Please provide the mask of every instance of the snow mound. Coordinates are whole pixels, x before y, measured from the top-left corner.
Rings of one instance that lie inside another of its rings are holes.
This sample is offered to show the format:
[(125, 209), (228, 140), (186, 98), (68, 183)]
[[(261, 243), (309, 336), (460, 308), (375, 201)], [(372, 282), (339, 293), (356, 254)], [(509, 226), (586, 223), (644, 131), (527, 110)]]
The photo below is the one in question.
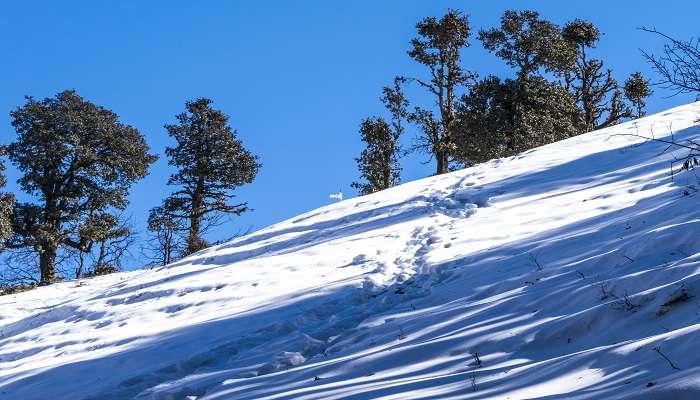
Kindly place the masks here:
[(671, 171), (671, 163), (683, 152), (629, 135), (671, 136), (678, 140), (700, 139), (700, 103), (693, 104), (449, 174), (416, 181), (389, 190), (327, 206), (204, 251), (166, 267), (120, 273), (78, 282), (66, 282), (0, 298), (0, 399), (163, 399), (184, 400), (245, 399), (695, 399), (700, 398), (700, 241), (699, 183), (695, 171)]

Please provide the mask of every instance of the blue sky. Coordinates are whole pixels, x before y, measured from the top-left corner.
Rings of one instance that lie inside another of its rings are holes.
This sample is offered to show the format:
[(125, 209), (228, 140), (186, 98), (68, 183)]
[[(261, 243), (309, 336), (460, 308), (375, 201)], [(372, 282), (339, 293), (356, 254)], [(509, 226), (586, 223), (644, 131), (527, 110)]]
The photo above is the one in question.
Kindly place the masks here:
[[(182, 1), (20, 1), (4, 3), (0, 12), (0, 121), (3, 144), (14, 140), (8, 112), (23, 103), (23, 95), (44, 98), (64, 89), (76, 89), (81, 95), (120, 114), (122, 121), (138, 128), (145, 135), (152, 150), (162, 156), (145, 179), (134, 187), (129, 211), (136, 225), (142, 228), (149, 208), (158, 204), (171, 190), (164, 184), (171, 171), (162, 152), (171, 142), (162, 125), (172, 122), (189, 98), (210, 97), (229, 117), (248, 149), (259, 155), (264, 166), (256, 182), (238, 191), (240, 198), (249, 202), (256, 211), (234, 218), (209, 236), (219, 240), (251, 225), (255, 230), (330, 202), (329, 193), (341, 190), (347, 195), (355, 195), (349, 184), (358, 177), (354, 159), (362, 148), (357, 129), (362, 118), (384, 112), (378, 99), (382, 86), (389, 84), (397, 73), (412, 76), (423, 72), (405, 55), (417, 21), (426, 16), (439, 16), (452, 7), (468, 13), (474, 30), (495, 26), (505, 9), (533, 9), (559, 24), (578, 17), (594, 22), (605, 34), (595, 54), (604, 59), (620, 81), (636, 69), (652, 76), (638, 49), (660, 50), (660, 40), (635, 28), (650, 25), (681, 39), (699, 35), (697, 21), (700, 5), (697, 1), (675, 1), (662, 4), (655, 1), (428, 1), (230, 1), (204, 2)], [(472, 39), (472, 47), (464, 53), (464, 66), (483, 75), (491, 73), (507, 77), (510, 72), (501, 61), (482, 49), (479, 42)], [(431, 174), (434, 166), (420, 163), (428, 158), (417, 154), (404, 160), (403, 181), (413, 180)], [(665, 97), (669, 94), (658, 88), (648, 107), (650, 113), (693, 100), (689, 96)], [(17, 176), (8, 165), (9, 189), (14, 190)]]

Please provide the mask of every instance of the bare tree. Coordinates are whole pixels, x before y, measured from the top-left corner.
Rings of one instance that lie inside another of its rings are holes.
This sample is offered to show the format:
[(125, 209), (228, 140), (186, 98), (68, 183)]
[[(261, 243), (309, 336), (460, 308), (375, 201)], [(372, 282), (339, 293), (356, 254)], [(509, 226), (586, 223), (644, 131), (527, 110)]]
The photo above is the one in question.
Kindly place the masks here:
[(115, 272), (121, 269), (125, 257), (130, 254), (131, 249), (138, 239), (133, 228), (126, 222), (110, 233), (112, 234), (97, 243), (96, 250), (93, 257), (94, 260), (93, 267), (89, 273), (91, 275), (102, 275)]
[(124, 259), (130, 252), (138, 238), (131, 224), (130, 219), (119, 215), (114, 217), (115, 223), (99, 234), (92, 233), (93, 240), (87, 241), (85, 246), (75, 252), (72, 256), (73, 262), (75, 266), (75, 278), (78, 279), (83, 276), (102, 275), (118, 271), (122, 265)]
[(4, 253), (2, 268), (0, 272), (0, 286), (3, 290), (11, 286), (27, 284), (31, 285), (35, 285), (39, 283), (38, 263), (35, 252), (31, 249), (27, 248), (19, 248)]
[[(650, 142), (655, 142), (667, 145), (661, 153), (662, 155), (671, 149), (681, 150), (686, 151), (684, 155), (680, 157), (673, 155), (674, 159), (671, 163), (671, 178), (674, 178), (675, 173), (685, 170), (694, 170), (700, 167), (700, 144), (691, 139), (686, 139), (682, 141), (677, 140), (672, 127), (670, 122), (668, 127), (669, 135), (666, 137), (657, 137), (651, 128), (650, 135), (646, 136), (639, 133), (618, 133), (611, 136), (629, 136), (638, 138)], [(675, 168), (675, 164), (681, 164), (680, 168), (677, 172)]]
[(674, 90), (674, 95), (685, 93), (695, 93), (698, 99), (700, 99), (700, 38), (692, 38), (685, 41), (674, 38), (653, 28), (642, 27), (641, 30), (660, 36), (667, 41), (664, 45), (661, 55), (656, 55), (642, 51), (643, 55), (659, 75), (661, 79), (656, 83), (666, 89)]
[(177, 259), (185, 250), (186, 246), (183, 234), (187, 229), (182, 220), (174, 217), (168, 213), (161, 207), (155, 207), (149, 211), (148, 226), (149, 238), (146, 242), (143, 251), (144, 255), (153, 262), (163, 266), (169, 264)]

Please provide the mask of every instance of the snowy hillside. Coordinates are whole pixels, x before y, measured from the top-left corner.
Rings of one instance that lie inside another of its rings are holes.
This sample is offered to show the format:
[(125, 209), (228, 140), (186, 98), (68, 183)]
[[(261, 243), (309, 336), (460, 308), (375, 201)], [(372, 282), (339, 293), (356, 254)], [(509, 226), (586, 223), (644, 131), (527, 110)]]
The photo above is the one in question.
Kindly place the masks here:
[(0, 399), (489, 399), (700, 399), (700, 209), (697, 177), (693, 171), (671, 171), (672, 154), (663, 144), (615, 134), (675, 135), (677, 141), (700, 136), (700, 127), (692, 127), (700, 114), (700, 102), (646, 118), (442, 176), (412, 182), (390, 190), (324, 207), (204, 252), (167, 267), (121, 273), (78, 282), (67, 282), (0, 298)]

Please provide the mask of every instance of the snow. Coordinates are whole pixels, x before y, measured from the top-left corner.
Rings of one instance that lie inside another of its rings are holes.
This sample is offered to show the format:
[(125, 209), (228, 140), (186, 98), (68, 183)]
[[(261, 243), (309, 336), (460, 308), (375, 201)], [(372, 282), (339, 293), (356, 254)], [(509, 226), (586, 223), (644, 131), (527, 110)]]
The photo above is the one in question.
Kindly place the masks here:
[(700, 102), (445, 175), (411, 182), (386, 191), (338, 202), (204, 251), (166, 267), (119, 273), (78, 282), (71, 281), (0, 298), (0, 399), (399, 399), (700, 399), (700, 256), (698, 180), (694, 171), (671, 172), (671, 161), (684, 153), (627, 134), (667, 136), (672, 133), (677, 140), (700, 138)]

